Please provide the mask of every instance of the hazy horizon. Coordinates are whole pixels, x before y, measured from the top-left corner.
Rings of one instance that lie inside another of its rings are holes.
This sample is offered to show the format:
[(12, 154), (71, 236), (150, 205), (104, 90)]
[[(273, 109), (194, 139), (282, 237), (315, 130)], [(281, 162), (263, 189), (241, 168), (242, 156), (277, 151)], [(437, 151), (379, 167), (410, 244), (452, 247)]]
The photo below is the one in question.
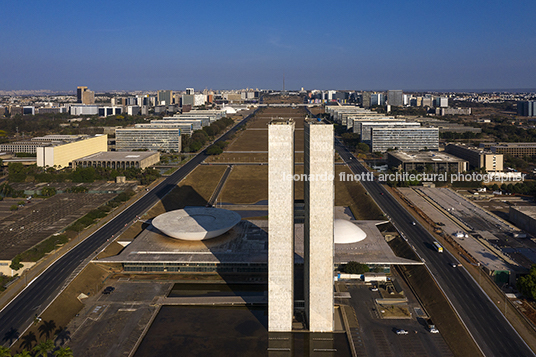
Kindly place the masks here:
[(281, 88), (284, 75), (287, 88), (378, 88), (417, 91), (423, 88), (480, 88), (484, 91), (494, 88), (534, 88), (536, 81), (536, 38), (533, 27), (536, 2), (527, 0), (510, 3), (479, 0), (423, 3), (413, 0), (402, 2), (355, 2), (327, 3), (318, 1), (290, 2), (276, 1), (252, 4), (243, 0), (227, 3), (211, 1), (187, 3), (167, 1), (148, 3), (139, 1), (93, 2), (43, 1), (32, 0), (25, 2), (3, 2), (0, 37), (4, 51), (0, 52), (0, 90), (72, 90), (81, 84), (97, 92), (125, 88), (132, 91), (192, 87), (196, 89), (253, 88)]

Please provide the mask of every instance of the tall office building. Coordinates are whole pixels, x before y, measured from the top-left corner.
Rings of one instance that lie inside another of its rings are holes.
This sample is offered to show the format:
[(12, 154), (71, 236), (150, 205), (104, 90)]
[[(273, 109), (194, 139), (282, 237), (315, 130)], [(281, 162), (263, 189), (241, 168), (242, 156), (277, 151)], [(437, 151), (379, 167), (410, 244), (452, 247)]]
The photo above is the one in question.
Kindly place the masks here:
[(365, 108), (370, 108), (371, 104), (371, 92), (363, 92), (362, 95), (362, 107)]
[(169, 90), (160, 90), (157, 92), (158, 100), (158, 105), (169, 105), (173, 104), (173, 91)]
[(517, 114), (521, 116), (527, 116), (531, 117), (532, 116), (536, 116), (536, 101), (519, 101), (517, 104)]
[(294, 140), (295, 124), (292, 119), (274, 119), (269, 123), (268, 142), (268, 160), (269, 164), (268, 183), (268, 198), (269, 202), (268, 215), (268, 298), (269, 303), (268, 320), (268, 331), (273, 332), (288, 332), (292, 330), (292, 323), (294, 307), (294, 183), (293, 179), (294, 171)]
[(84, 86), (78, 86), (77, 89), (77, 102), (80, 103), (88, 105), (90, 104), (94, 104), (95, 102), (95, 92), (88, 90), (88, 87)]
[(334, 244), (333, 228), (334, 206), (334, 134), (333, 125), (315, 121), (306, 121), (304, 129), (305, 146), (304, 151), (304, 172), (308, 178), (304, 183), (305, 218), (304, 227), (304, 282), (305, 312), (310, 332), (333, 332), (334, 303), (333, 298), (333, 266)]
[(370, 105), (373, 106), (377, 105), (381, 106), (385, 105), (385, 98), (384, 94), (380, 93), (375, 93), (377, 94), (371, 94), (371, 100)]
[(404, 101), (403, 92), (402, 90), (389, 90), (387, 93), (388, 104), (392, 106), (402, 106), (404, 105)]

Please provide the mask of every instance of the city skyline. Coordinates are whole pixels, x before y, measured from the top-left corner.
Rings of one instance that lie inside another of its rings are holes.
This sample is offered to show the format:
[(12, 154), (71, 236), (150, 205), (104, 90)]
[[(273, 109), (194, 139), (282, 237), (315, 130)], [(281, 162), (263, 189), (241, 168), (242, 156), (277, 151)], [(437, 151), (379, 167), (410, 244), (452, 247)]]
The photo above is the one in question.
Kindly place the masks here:
[(278, 1), (252, 6), (246, 2), (222, 3), (217, 2), (185, 3), (162, 2), (149, 6), (140, 2), (95, 3), (90, 6), (82, 3), (55, 2), (55, 6), (35, 0), (25, 3), (10, 2), (3, 5), (4, 18), (0, 35), (5, 50), (0, 55), (2, 63), (0, 90), (70, 90), (76, 83), (83, 83), (94, 90), (150, 90), (192, 87), (202, 89), (281, 88), (284, 75), (287, 88), (360, 89), (451, 90), (534, 89), (536, 73), (532, 59), (536, 54), (531, 15), (536, 9), (534, 2), (520, 1), (513, 6), (505, 6), (504, 2), (463, 1), (423, 4), (418, 2), (346, 3), (340, 6), (314, 2), (288, 4)]

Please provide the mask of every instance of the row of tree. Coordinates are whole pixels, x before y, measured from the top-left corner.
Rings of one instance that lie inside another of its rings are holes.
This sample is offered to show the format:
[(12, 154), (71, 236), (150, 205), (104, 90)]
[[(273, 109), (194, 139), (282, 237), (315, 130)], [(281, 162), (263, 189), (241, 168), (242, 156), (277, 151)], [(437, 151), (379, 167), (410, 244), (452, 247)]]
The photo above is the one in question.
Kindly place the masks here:
[(194, 131), (191, 136), (183, 135), (181, 136), (182, 148), (182, 152), (196, 152), (202, 148), (207, 142), (213, 139), (221, 133), (228, 127), (234, 123), (233, 119), (225, 117), (214, 122), (208, 126), (203, 127), (203, 129)]
[[(21, 350), (13, 356), (15, 357), (47, 357), (51, 354), (58, 357), (72, 357), (73, 353), (70, 347), (64, 347), (64, 344), (71, 339), (70, 332), (67, 328), (60, 327), (56, 328), (56, 323), (52, 320), (44, 321), (36, 316), (34, 320), (34, 324), (39, 324), (38, 330), (41, 338), (45, 337), (45, 340), (39, 342), (36, 335), (32, 330), (21, 338)], [(19, 333), (16, 329), (12, 328), (3, 336), (3, 341), (11, 344), (19, 338)], [(10, 349), (0, 345), (0, 357), (12, 357)]]
[[(54, 168), (43, 168), (36, 165), (25, 166), (20, 163), (10, 163), (8, 166), (8, 178), (9, 182), (64, 182), (89, 183), (101, 180), (109, 181), (114, 180), (118, 176), (125, 176), (127, 180), (137, 180), (143, 185), (148, 184), (160, 177), (160, 173), (157, 169), (149, 168), (142, 169), (138, 168), (115, 169), (102, 167), (89, 167), (85, 168), (79, 167), (75, 170), (69, 169), (57, 170)], [(8, 188), (0, 186), (0, 193)]]

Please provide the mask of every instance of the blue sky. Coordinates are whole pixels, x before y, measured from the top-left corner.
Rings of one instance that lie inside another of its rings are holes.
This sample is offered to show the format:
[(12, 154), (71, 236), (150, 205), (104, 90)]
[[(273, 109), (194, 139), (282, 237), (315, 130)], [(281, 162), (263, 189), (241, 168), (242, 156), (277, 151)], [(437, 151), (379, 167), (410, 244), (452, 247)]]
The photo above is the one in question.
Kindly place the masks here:
[(145, 90), (194, 88), (198, 89), (281, 88), (284, 74), (287, 88), (326, 89), (461, 89), (536, 88), (536, 1), (457, 0), (424, 2), (391, 0), (377, 1), (230, 1), (62, 1), (35, 0), (23, 1), (5, 0), (0, 3), (0, 90), (38, 89), (71, 90), (81, 84), (95, 90)]

